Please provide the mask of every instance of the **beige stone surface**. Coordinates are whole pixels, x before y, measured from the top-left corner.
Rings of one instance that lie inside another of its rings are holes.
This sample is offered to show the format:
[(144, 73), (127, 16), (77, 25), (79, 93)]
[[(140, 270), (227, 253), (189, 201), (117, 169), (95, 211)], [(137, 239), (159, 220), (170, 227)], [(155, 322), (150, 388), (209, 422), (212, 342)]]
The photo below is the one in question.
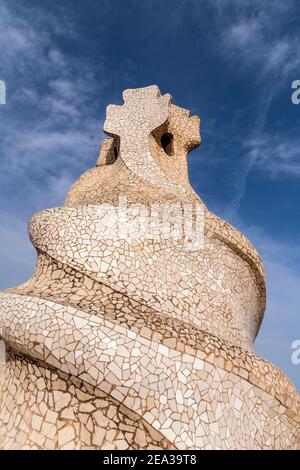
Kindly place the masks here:
[(300, 398), (289, 380), (277, 367), (253, 353), (252, 346), (263, 317), (266, 299), (264, 269), (256, 250), (242, 234), (210, 212), (189, 184), (187, 160), (189, 152), (200, 144), (199, 118), (173, 104), (170, 94), (162, 95), (156, 86), (124, 91), (122, 105), (107, 107), (104, 130), (110, 138), (102, 143), (96, 167), (82, 175), (69, 192), (64, 207), (45, 210), (33, 216), (29, 225), (30, 236), (38, 255), (35, 272), (30, 280), (21, 286), (0, 293), (0, 336), (5, 342), (7, 350), (6, 364), (0, 365), (0, 446), (4, 449), (252, 449), (294, 449), (300, 447)]

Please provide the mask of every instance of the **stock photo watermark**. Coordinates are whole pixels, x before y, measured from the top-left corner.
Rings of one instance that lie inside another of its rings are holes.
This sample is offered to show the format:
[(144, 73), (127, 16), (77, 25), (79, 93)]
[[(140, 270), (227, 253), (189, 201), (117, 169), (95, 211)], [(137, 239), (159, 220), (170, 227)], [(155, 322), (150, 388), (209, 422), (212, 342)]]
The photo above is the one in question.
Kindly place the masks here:
[(6, 83), (2, 80), (0, 80), (0, 105), (5, 105), (6, 103)]
[(295, 339), (292, 343), (291, 348), (294, 350), (291, 357), (292, 364), (296, 365), (300, 365), (300, 339), (296, 340)]
[(0, 365), (1, 365), (5, 364), (6, 360), (6, 349), (5, 342), (2, 340), (0, 340)]
[(292, 94), (291, 96), (291, 100), (294, 105), (299, 105), (300, 103), (300, 80), (294, 80), (292, 83), (291, 88), (295, 90)]
[(129, 243), (138, 243), (147, 240), (152, 240), (155, 242), (161, 242), (166, 240), (181, 241), (183, 250), (188, 251), (192, 251), (202, 249), (204, 245), (204, 212), (203, 207), (198, 204), (183, 204), (179, 203), (169, 204), (156, 203), (149, 206), (141, 204), (128, 204), (126, 196), (120, 196), (118, 206), (114, 206), (110, 204), (102, 204), (96, 208), (96, 214), (93, 215), (94, 220), (97, 220), (97, 229), (96, 227), (97, 238), (115, 240), (125, 240)]

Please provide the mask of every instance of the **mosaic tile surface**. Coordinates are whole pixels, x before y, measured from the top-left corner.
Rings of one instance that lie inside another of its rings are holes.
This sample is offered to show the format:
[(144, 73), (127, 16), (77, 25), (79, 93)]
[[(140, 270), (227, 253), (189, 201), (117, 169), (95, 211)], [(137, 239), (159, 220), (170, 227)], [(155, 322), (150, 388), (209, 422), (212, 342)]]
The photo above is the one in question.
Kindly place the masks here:
[(189, 185), (187, 163), (188, 152), (200, 144), (199, 119), (173, 104), (170, 95), (161, 95), (156, 85), (123, 92), (124, 105), (108, 106), (104, 130), (110, 138), (102, 142), (96, 167), (82, 175), (69, 192), (64, 207), (46, 210), (33, 216), (29, 225), (30, 237), (37, 251), (37, 264), (32, 278), (23, 285), (0, 293), (0, 335), (7, 348), (6, 364), (0, 365), (0, 446), (4, 449), (291, 449), (300, 448), (300, 399), (289, 379), (276, 367), (253, 352), (252, 347), (263, 317), (266, 299), (264, 270), (260, 258), (251, 243), (237, 230), (211, 213)]

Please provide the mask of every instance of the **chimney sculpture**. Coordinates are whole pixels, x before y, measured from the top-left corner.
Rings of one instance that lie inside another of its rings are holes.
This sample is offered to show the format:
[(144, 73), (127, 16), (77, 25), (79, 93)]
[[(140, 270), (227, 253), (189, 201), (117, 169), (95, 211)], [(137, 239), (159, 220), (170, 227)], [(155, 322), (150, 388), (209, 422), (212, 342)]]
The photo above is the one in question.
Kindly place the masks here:
[(124, 105), (107, 107), (104, 130), (111, 138), (102, 143), (96, 167), (82, 175), (69, 192), (64, 207), (45, 210), (33, 216), (29, 225), (30, 238), (37, 251), (37, 265), (32, 278), (21, 286), (0, 293), (0, 335), (6, 346), (6, 363), (0, 366), (0, 448), (7, 449), (299, 449), (300, 399), (293, 385), (279, 369), (253, 352), (252, 344), (259, 330), (265, 308), (265, 279), (262, 263), (253, 246), (240, 232), (210, 212), (188, 183), (187, 154), (200, 144), (199, 118), (172, 104), (170, 94), (161, 95), (157, 85), (143, 88), (123, 91)]

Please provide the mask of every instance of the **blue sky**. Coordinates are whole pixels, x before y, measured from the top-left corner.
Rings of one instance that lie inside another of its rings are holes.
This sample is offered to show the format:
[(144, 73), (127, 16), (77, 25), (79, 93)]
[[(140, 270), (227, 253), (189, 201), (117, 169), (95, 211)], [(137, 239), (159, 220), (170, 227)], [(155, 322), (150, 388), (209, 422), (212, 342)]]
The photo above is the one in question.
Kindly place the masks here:
[(122, 89), (157, 84), (163, 93), (172, 93), (176, 104), (189, 109), (201, 117), (202, 146), (190, 156), (190, 181), (210, 209), (242, 230), (254, 243), (263, 258), (267, 275), (268, 307), (255, 350), (280, 366), (289, 375), (300, 390), (300, 367), (291, 363), (291, 342), (300, 338), (300, 149), (300, 107), (291, 103), (291, 83), (300, 78), (300, 6), (297, 0), (248, 1), (218, 0), (100, 0), (94, 1), (0, 0), (0, 79), (7, 83), (7, 104), (0, 107), (0, 288), (15, 286), (30, 277), (34, 264), (35, 254), (27, 236), (27, 220), (31, 214), (44, 208), (61, 205), (69, 188), (82, 172), (95, 165), (102, 133), (105, 106), (110, 103), (120, 103)]

